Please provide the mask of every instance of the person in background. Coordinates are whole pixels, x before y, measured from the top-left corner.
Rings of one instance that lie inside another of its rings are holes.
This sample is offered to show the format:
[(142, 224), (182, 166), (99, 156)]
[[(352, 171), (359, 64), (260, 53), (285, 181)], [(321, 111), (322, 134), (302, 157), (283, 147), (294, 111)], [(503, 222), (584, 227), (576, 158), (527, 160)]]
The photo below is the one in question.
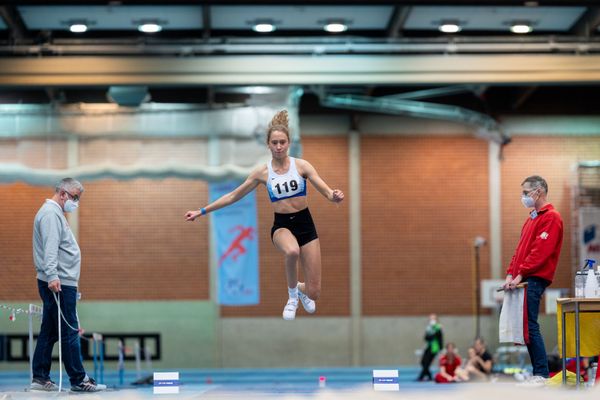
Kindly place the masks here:
[(422, 369), (416, 381), (433, 380), (430, 368), (431, 364), (436, 356), (443, 347), (443, 333), (441, 324), (437, 321), (437, 315), (432, 313), (429, 317), (429, 322), (426, 328), (424, 338), (427, 344), (421, 359), (421, 365)]
[(486, 349), (485, 341), (481, 338), (476, 338), (473, 345), (469, 350), (469, 357), (465, 366), (466, 376), (468, 380), (487, 380), (491, 374), (493, 366), (493, 358), (490, 353)]
[(445, 354), (440, 357), (440, 372), (436, 374), (435, 379), (435, 383), (447, 383), (460, 382), (464, 380), (456, 373), (460, 366), (462, 361), (456, 350), (454, 343), (448, 343), (446, 346), (446, 350)]

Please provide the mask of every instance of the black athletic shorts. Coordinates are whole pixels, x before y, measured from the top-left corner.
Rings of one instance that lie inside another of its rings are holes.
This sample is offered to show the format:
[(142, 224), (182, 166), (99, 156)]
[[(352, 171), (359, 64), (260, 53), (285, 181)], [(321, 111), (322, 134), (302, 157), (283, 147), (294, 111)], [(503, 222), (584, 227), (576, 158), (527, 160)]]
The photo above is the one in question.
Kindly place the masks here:
[(318, 238), (317, 231), (308, 208), (307, 208), (298, 212), (286, 214), (275, 213), (273, 226), (271, 230), (271, 240), (274, 234), (277, 229), (284, 228), (288, 229), (294, 236), (297, 240), (300, 247)]

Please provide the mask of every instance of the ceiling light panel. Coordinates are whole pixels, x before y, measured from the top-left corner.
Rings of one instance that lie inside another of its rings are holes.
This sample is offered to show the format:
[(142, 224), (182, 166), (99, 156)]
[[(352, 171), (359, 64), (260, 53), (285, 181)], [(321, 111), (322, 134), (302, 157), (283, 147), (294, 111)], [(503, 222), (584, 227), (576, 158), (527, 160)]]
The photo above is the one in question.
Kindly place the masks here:
[(70, 25), (69, 21), (80, 20), (85, 20), (95, 23), (88, 26), (89, 30), (137, 30), (140, 21), (160, 21), (163, 30), (195, 30), (202, 29), (202, 7), (198, 6), (20, 6), (18, 9), (24, 22), (28, 29), (37, 30), (69, 30)]
[(324, 26), (324, 30), (331, 33), (336, 33), (345, 32), (348, 28), (348, 26), (344, 20), (338, 21), (333, 21), (329, 20), (331, 21), (326, 22)]
[(512, 23), (510, 27), (511, 32), (518, 34), (524, 34), (532, 32), (532, 27), (530, 23), (528, 22), (515, 22), (517, 23)]
[(441, 21), (439, 25), (438, 26), (439, 31), (440, 31), (444, 33), (456, 33), (461, 31), (462, 27), (460, 23), (455, 21)]
[(551, 6), (529, 7), (518, 6), (514, 7), (466, 6), (413, 6), (403, 28), (409, 30), (438, 30), (441, 20), (460, 20), (462, 31), (476, 30), (481, 31), (501, 31), (508, 32), (512, 21), (517, 20), (525, 20), (535, 22), (535, 31), (567, 32), (586, 10), (586, 7), (557, 7)]
[(267, 19), (276, 21), (276, 30), (308, 30), (323, 31), (323, 21), (343, 21), (348, 24), (348, 30), (386, 30), (393, 10), (393, 6), (274, 6), (211, 6), (211, 28), (218, 30), (245, 30), (252, 29), (254, 21)]
[(269, 33), (275, 31), (277, 26), (272, 23), (262, 22), (259, 23), (255, 23), (252, 28), (255, 31), (261, 33)]
[(88, 26), (87, 24), (82, 22), (77, 22), (79, 23), (70, 23), (69, 28), (71, 32), (76, 33), (83, 33), (87, 31), (88, 30)]

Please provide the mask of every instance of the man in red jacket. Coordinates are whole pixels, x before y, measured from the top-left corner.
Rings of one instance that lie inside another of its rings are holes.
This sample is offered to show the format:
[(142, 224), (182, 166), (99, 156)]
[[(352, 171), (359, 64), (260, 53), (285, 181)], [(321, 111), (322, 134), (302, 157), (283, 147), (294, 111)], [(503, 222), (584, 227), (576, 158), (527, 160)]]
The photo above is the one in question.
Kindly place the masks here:
[(504, 289), (512, 290), (521, 282), (528, 282), (527, 293), (527, 302), (529, 341), (527, 346), (533, 369), (532, 383), (543, 383), (549, 376), (548, 364), (544, 342), (537, 319), (540, 305), (540, 300), (547, 286), (551, 284), (554, 277), (561, 249), (563, 237), (563, 222), (561, 216), (547, 200), (548, 187), (546, 182), (541, 176), (530, 176), (521, 183), (522, 193), (521, 201), (526, 208), (533, 208), (523, 226), (520, 239), (516, 251), (508, 268)]

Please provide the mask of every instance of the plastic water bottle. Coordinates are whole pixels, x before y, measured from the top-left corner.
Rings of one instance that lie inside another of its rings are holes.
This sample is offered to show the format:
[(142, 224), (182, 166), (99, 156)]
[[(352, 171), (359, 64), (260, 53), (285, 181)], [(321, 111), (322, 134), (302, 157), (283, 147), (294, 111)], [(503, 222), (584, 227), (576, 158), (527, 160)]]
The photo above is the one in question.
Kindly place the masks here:
[(584, 296), (584, 292), (585, 284), (587, 276), (587, 272), (583, 270), (580, 270), (576, 272), (575, 281), (575, 298), (583, 298)]
[(594, 267), (595, 260), (589, 258), (586, 262), (586, 267), (588, 267), (587, 275), (585, 283), (584, 294), (584, 298), (595, 298), (598, 288), (598, 283), (595, 272)]
[(588, 380), (587, 385), (588, 387), (592, 387), (594, 386), (597, 372), (597, 363), (591, 363), (588, 369)]
[(577, 271), (575, 276), (574, 283), (574, 289), (575, 287), (574, 296), (576, 298), (584, 298), (585, 282), (586, 284), (587, 275), (590, 263), (594, 264), (595, 260), (586, 259), (584, 266), (582, 266), (580, 270)]
[(587, 277), (588, 270), (589, 268), (590, 262), (595, 262), (594, 260), (586, 259), (585, 264), (581, 269), (576, 272), (574, 283), (575, 293), (575, 298), (584, 298), (585, 294), (584, 294)]
[(319, 376), (319, 388), (325, 388), (326, 386), (326, 377), (324, 376)]

